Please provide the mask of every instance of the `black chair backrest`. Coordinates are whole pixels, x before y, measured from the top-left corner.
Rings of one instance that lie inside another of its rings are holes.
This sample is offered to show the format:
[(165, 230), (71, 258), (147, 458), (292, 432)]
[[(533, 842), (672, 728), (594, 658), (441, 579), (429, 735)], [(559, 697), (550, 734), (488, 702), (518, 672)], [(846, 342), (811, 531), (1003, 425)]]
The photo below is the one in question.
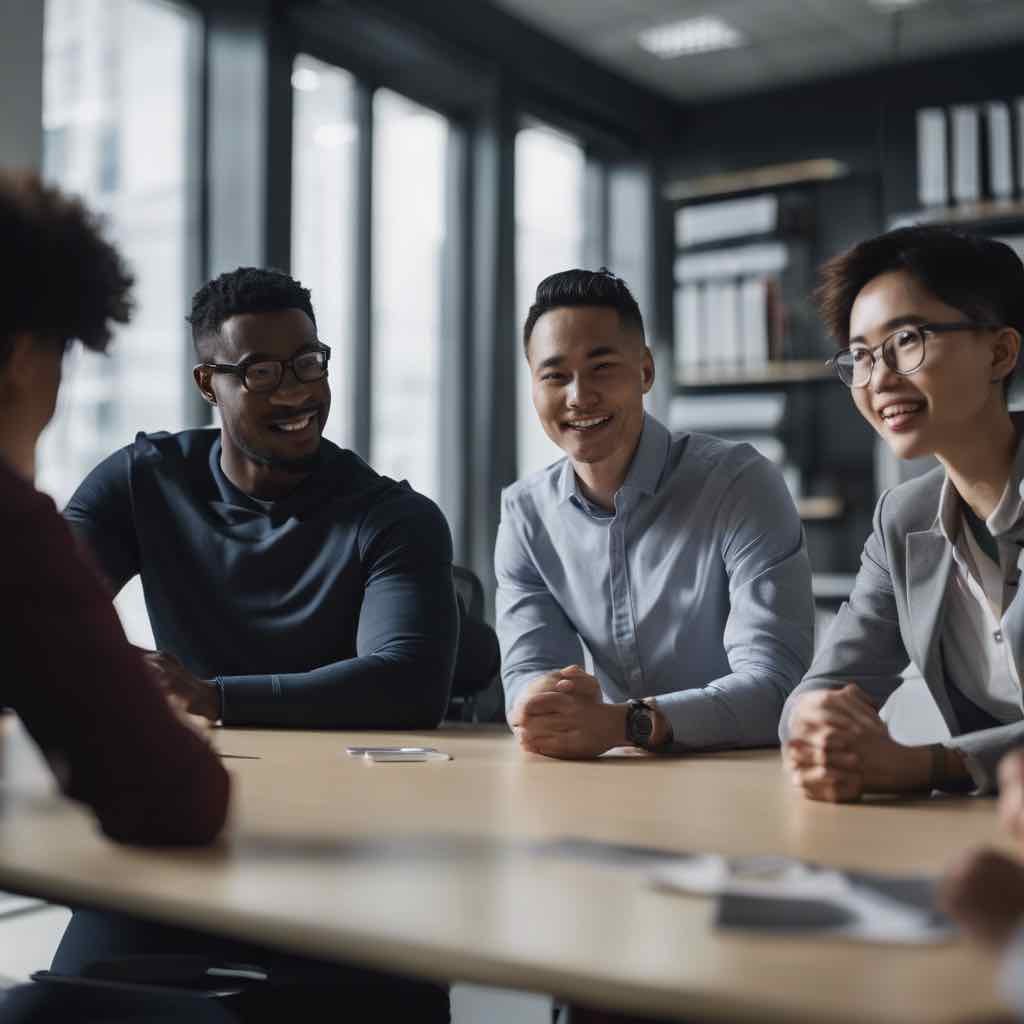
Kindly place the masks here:
[(461, 599), (464, 611), (476, 619), (483, 620), (484, 610), (484, 590), (480, 580), (473, 571), (458, 565), (452, 565), (452, 571), (457, 597)]
[(488, 687), (500, 670), (500, 652), (496, 634), (489, 624), (484, 620), (484, 593), (481, 581), (471, 570), (460, 566), (453, 566), (453, 575), (460, 614), (460, 638), (455, 667), (452, 692), (452, 697), (467, 697), (479, 693)]

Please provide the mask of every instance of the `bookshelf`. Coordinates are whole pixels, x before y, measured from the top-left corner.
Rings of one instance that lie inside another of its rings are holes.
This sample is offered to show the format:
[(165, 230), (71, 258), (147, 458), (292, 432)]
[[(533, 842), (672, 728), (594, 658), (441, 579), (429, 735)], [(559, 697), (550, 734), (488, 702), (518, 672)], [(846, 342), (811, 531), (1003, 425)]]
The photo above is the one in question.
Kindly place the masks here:
[(834, 371), (822, 360), (774, 360), (755, 367), (736, 366), (732, 367), (697, 367), (688, 371), (685, 377), (676, 375), (675, 386), (678, 391), (706, 389), (726, 389), (772, 387), (790, 384), (810, 383), (835, 379)]

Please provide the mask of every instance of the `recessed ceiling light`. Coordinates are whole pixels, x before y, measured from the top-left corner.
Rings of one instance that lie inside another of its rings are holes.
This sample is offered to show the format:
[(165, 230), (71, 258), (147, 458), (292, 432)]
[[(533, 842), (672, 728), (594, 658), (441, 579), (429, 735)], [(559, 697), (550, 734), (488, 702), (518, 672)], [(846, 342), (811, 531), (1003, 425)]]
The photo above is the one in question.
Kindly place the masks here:
[(642, 48), (662, 59), (671, 59), (676, 57), (736, 48), (746, 43), (746, 37), (726, 22), (716, 16), (703, 16), (658, 26), (639, 33), (637, 39)]
[(928, 0), (868, 0), (869, 5), (884, 11), (894, 11), (921, 5)]

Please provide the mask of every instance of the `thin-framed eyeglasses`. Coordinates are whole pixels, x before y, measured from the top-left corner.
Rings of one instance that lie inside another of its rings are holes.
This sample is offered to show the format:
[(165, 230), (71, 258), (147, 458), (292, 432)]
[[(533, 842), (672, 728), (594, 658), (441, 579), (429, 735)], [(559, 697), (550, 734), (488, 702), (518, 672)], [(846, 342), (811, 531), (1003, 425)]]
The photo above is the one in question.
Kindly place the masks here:
[(296, 379), (301, 382), (308, 383), (323, 379), (326, 375), (331, 350), (327, 345), (318, 342), (315, 346), (301, 350), (288, 359), (280, 360), (270, 360), (257, 357), (247, 357), (236, 364), (200, 363), (195, 369), (204, 368), (217, 373), (228, 373), (238, 377), (247, 391), (258, 393), (274, 392), (281, 384), (286, 370), (290, 367)]
[(911, 375), (920, 368), (925, 359), (926, 336), (931, 334), (996, 329), (999, 325), (979, 322), (953, 322), (949, 323), (928, 323), (903, 326), (884, 338), (880, 344), (872, 348), (865, 344), (859, 343), (839, 350), (826, 364), (832, 366), (843, 383), (851, 388), (863, 388), (869, 384), (880, 352), (885, 365), (900, 375)]

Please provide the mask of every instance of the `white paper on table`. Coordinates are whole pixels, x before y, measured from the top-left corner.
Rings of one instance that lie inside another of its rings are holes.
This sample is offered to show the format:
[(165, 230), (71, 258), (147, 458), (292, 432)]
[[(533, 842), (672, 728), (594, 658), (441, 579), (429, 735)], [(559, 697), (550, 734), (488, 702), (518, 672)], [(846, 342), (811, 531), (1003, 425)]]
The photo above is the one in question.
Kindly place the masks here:
[[(956, 933), (953, 924), (930, 904), (931, 879), (919, 877), (894, 877), (843, 872), (784, 857), (726, 858), (716, 854), (690, 856), (651, 871), (650, 878), (657, 888), (729, 899), (728, 927), (796, 934), (813, 933), (863, 941), (902, 944), (931, 944), (949, 940)], [(748, 897), (751, 910), (759, 910), (758, 901), (785, 901), (799, 911), (801, 903), (834, 909), (846, 918), (842, 924), (831, 925), (809, 924), (804, 916), (795, 912), (791, 921), (786, 920), (786, 906), (779, 905), (777, 917), (768, 925), (753, 912), (749, 923), (744, 921), (744, 897)], [(901, 888), (910, 898), (900, 900)]]

